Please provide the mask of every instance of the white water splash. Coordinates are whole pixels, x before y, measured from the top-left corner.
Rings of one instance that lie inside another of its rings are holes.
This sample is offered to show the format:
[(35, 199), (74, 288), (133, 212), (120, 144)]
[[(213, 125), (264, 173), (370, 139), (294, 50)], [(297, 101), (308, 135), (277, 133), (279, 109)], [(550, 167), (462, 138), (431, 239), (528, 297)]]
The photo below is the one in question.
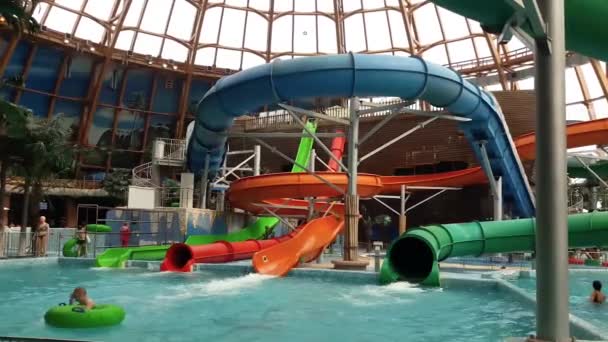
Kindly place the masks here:
[(174, 292), (172, 295), (163, 295), (157, 296), (157, 299), (188, 299), (197, 297), (220, 296), (227, 296), (236, 295), (260, 286), (266, 280), (274, 278), (275, 277), (257, 274), (247, 274), (247, 275), (235, 278), (217, 279), (202, 283), (198, 283), (176, 286), (170, 289)]
[(417, 295), (428, 291), (417, 286), (417, 285), (404, 282), (398, 282), (385, 286), (364, 286), (358, 290), (343, 294), (342, 295), (342, 299), (355, 306), (367, 306), (384, 305), (389, 303), (400, 304), (415, 302)]
[(116, 271), (116, 269), (115, 268), (105, 267), (91, 267), (90, 270), (95, 271), (103, 272)]

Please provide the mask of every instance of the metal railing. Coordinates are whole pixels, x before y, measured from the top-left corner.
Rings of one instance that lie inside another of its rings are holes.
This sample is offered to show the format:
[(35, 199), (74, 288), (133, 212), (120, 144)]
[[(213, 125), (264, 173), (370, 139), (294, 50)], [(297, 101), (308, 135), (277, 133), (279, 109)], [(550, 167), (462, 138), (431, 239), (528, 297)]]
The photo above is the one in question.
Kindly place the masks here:
[[(60, 188), (81, 189), (85, 190), (90, 189), (99, 189), (104, 187), (101, 181), (88, 180), (84, 179), (54, 179), (52, 180), (43, 181), (42, 186), (45, 188)], [(21, 177), (10, 177), (7, 181), (7, 185), (10, 187), (21, 187), (24, 183), (24, 179)]]
[[(237, 132), (243, 132), (268, 129), (271, 130), (299, 127), (299, 125), (288, 111), (282, 109), (273, 111), (260, 113), (255, 116), (250, 116), (241, 118), (235, 121), (231, 130)], [(325, 108), (325, 107), (313, 109), (315, 111), (336, 118), (348, 118), (350, 114), (348, 108), (337, 106)], [(435, 107), (421, 101), (416, 101), (405, 108), (411, 110), (430, 112), (443, 112), (444, 108)], [(388, 110), (360, 115), (361, 119), (380, 118), (390, 114)], [(402, 100), (396, 98), (390, 100), (374, 102), (377, 106), (383, 106), (395, 104), (402, 102)], [(363, 109), (374, 108), (363, 103), (360, 108)]]
[(176, 161), (180, 162), (185, 160), (186, 154), (186, 148), (185, 150), (186, 143), (184, 139), (157, 138), (155, 141), (154, 160), (171, 161)]
[[(492, 56), (482, 58), (469, 60), (450, 64), (443, 65), (456, 71), (460, 72), (472, 69), (484, 67), (496, 67), (496, 62)], [(533, 55), (532, 51), (526, 47), (524, 47), (519, 49), (513, 50), (506, 54), (501, 54), (500, 58), (502, 64), (506, 64), (510, 61), (516, 60)]]
[[(4, 232), (0, 234), (0, 258), (31, 257), (36, 256), (36, 233), (31, 231), (28, 226), (26, 233), (15, 229), (6, 228)], [(45, 241), (47, 245), (43, 246), (45, 250), (45, 255), (50, 256), (58, 255), (61, 251), (61, 247), (68, 239), (63, 238), (66, 236), (73, 236), (74, 228), (51, 228)], [(20, 243), (24, 243), (23, 244), (20, 249)]]
[(132, 183), (134, 186), (149, 187), (153, 187), (155, 186), (152, 181), (152, 162), (148, 162), (135, 167), (132, 171)]
[(192, 200), (193, 205), (198, 205), (198, 201), (200, 198), (200, 192), (195, 189), (191, 189), (178, 187), (157, 187), (157, 194), (160, 199), (159, 203), (160, 207), (180, 207), (180, 203), (183, 201), (188, 202)]
[[(0, 234), (0, 258), (30, 257), (34, 256), (34, 233), (30, 232), (10, 231), (6, 231)], [(19, 244), (23, 244), (21, 248)]]

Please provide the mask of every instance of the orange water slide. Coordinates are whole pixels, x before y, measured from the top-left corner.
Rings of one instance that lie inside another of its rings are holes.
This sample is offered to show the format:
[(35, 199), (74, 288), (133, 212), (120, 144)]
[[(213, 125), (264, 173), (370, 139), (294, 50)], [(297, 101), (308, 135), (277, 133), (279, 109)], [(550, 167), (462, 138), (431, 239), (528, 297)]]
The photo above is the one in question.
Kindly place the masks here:
[[(572, 148), (593, 145), (601, 145), (608, 144), (608, 118), (588, 121), (571, 124), (567, 126), (567, 147)], [(519, 155), (522, 160), (531, 160), (535, 159), (535, 142), (536, 138), (533, 132), (518, 137), (514, 142), (516, 146)]]
[(252, 260), (254, 269), (259, 273), (268, 275), (283, 276), (299, 263), (304, 262), (309, 262), (316, 259), (323, 251), (326, 246), (333, 242), (338, 234), (343, 228), (344, 224), (343, 220), (332, 215), (312, 220), (302, 226), (298, 233), (290, 239), (255, 253)]

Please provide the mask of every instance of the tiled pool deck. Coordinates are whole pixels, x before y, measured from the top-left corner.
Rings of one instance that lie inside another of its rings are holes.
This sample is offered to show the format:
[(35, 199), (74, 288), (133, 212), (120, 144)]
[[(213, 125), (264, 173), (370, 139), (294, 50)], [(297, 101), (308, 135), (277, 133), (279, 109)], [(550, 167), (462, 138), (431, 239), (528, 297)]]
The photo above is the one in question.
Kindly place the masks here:
[[(531, 310), (535, 310), (536, 302), (535, 297), (522, 289), (505, 280), (506, 277), (530, 276), (533, 271), (523, 270), (519, 267), (504, 268), (488, 267), (473, 267), (459, 264), (443, 264), (441, 276), (443, 287), (448, 287), (495, 286), (499, 289), (514, 295)], [(377, 284), (377, 273), (373, 272), (373, 259), (370, 263), (372, 271), (349, 271), (329, 269), (331, 264), (311, 264), (296, 268), (289, 273), (289, 277), (298, 277), (320, 279), (327, 281), (345, 282), (361, 284)], [(228, 276), (252, 273), (252, 269), (250, 260), (245, 260), (223, 264), (196, 264), (194, 271), (205, 271)], [(575, 337), (592, 340), (608, 340), (608, 334), (604, 332), (585, 320), (571, 314), (570, 318), (571, 330)], [(90, 258), (51, 258), (1, 260), (0, 263), (23, 263), (24, 265), (56, 262), (63, 264), (80, 265), (90, 267), (95, 266), (95, 260)], [(127, 262), (126, 268), (141, 268), (159, 272), (161, 262), (132, 260)], [(524, 341), (521, 338), (508, 341)], [(589, 269), (587, 268), (577, 268), (572, 271), (579, 269)]]

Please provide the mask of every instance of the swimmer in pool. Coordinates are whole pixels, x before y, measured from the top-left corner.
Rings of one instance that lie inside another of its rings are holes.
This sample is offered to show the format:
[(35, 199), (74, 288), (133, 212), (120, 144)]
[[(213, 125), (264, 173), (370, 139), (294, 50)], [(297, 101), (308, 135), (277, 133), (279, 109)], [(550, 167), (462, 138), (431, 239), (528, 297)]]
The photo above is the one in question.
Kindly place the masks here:
[(76, 302), (81, 305), (86, 307), (86, 309), (92, 309), (95, 305), (95, 303), (89, 298), (85, 289), (81, 287), (76, 287), (78, 288), (75, 288), (70, 297), (69, 304), (72, 305)]
[(600, 281), (596, 280), (592, 282), (592, 285), (594, 290), (593, 291), (590, 297), (590, 301), (593, 303), (600, 304), (604, 303), (606, 298), (604, 294), (601, 291), (602, 287), (602, 283)]

